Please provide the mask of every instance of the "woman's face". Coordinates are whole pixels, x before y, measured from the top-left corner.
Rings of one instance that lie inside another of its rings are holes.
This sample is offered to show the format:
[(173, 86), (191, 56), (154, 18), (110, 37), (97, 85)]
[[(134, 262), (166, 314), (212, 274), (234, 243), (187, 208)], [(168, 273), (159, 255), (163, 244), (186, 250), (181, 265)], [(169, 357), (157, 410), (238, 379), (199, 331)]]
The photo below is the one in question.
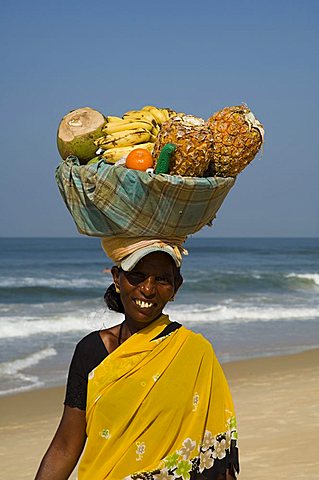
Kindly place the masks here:
[(169, 300), (172, 299), (178, 288), (175, 284), (175, 276), (176, 268), (171, 257), (168, 254), (160, 252), (154, 252), (142, 258), (136, 265), (132, 271), (126, 272), (114, 266), (112, 272), (115, 285), (120, 289), (121, 300), (123, 304), (125, 312), (125, 319), (132, 328), (136, 329), (140, 329), (149, 324), (161, 315), (163, 309)]

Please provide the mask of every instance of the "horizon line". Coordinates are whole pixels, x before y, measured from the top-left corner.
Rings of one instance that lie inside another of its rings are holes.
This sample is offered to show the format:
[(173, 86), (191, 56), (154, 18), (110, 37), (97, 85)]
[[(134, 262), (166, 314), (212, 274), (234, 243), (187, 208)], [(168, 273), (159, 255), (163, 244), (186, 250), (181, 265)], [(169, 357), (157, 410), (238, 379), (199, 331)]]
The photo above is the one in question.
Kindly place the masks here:
[[(214, 236), (202, 235), (204, 236), (198, 236), (195, 238), (208, 239), (319, 239), (319, 235), (317, 236), (273, 236), (269, 235), (265, 236), (227, 236), (229, 235), (224, 236), (220, 235)], [(0, 240), (2, 239), (6, 240), (11, 239), (19, 239), (23, 240), (28, 239), (84, 239), (82, 238), (91, 239), (102, 239), (103, 237), (90, 236), (86, 235), (68, 236), (45, 236), (42, 235), (38, 236), (0, 236)], [(190, 239), (194, 239), (197, 234), (193, 234), (186, 238), (186, 241)]]

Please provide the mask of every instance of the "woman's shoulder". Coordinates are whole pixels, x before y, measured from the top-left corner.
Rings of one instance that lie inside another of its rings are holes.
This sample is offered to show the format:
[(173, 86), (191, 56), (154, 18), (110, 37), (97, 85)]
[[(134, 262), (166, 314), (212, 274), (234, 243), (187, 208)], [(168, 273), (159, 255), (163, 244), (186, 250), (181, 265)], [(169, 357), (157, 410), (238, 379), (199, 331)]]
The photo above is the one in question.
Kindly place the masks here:
[(76, 345), (76, 350), (77, 350), (84, 353), (91, 349), (93, 347), (100, 346), (101, 341), (100, 330), (96, 330), (89, 333), (82, 338)]
[(194, 348), (198, 348), (202, 350), (203, 351), (214, 353), (213, 345), (211, 343), (207, 338), (200, 333), (197, 333), (192, 330), (187, 328), (188, 327), (182, 327), (187, 331), (189, 340)]
[(109, 352), (108, 352), (100, 335), (100, 331), (98, 330), (92, 332), (88, 334), (79, 341), (76, 345), (70, 366), (69, 373), (81, 376), (81, 377), (86, 378), (89, 372), (108, 356)]
[(100, 363), (104, 360), (108, 353), (100, 337), (99, 331), (93, 331), (81, 339), (76, 345), (69, 369), (65, 400), (64, 404), (72, 407), (76, 407), (84, 411), (86, 407), (87, 386), (88, 374)]
[(100, 330), (96, 330), (84, 336), (76, 345), (73, 358), (73, 363), (80, 365), (82, 365), (85, 371), (89, 371), (93, 368), (106, 357), (109, 353), (104, 343), (100, 334)]
[(104, 329), (98, 330), (91, 332), (85, 336), (77, 343), (76, 347), (76, 351), (79, 355), (83, 356), (92, 355), (92, 352), (96, 352), (99, 354), (109, 354), (116, 348), (118, 340), (118, 335), (119, 325), (117, 325)]

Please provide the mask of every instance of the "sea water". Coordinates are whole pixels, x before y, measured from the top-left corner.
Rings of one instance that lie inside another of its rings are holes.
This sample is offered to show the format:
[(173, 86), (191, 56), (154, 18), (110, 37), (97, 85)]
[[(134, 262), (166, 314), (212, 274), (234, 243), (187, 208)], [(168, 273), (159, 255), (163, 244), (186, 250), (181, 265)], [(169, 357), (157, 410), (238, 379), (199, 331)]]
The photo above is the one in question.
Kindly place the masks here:
[[(319, 346), (319, 239), (265, 239), (207, 238), (191, 237), (186, 244), (189, 254), (185, 258), (182, 271), (184, 282), (173, 303), (169, 303), (166, 309), (171, 318), (204, 335), (211, 341), (221, 362), (254, 357), (298, 352)], [(31, 238), (27, 239), (0, 239), (0, 395), (31, 389), (64, 384), (69, 363), (76, 343), (89, 332), (120, 323), (123, 319), (120, 314), (108, 311), (103, 300), (104, 292), (112, 280), (108, 270), (112, 265), (103, 252), (98, 239), (81, 237), (62, 239)]]

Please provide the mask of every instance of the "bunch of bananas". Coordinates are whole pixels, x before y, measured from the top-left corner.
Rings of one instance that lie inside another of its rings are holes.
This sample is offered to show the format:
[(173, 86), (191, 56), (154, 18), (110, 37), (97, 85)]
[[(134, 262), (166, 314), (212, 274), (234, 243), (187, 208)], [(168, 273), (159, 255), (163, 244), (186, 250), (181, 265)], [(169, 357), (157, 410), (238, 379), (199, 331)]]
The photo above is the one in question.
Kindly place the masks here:
[(105, 159), (110, 163), (114, 163), (131, 152), (134, 148), (144, 148), (148, 150), (152, 153), (154, 145), (162, 124), (177, 113), (167, 108), (158, 108), (154, 106), (145, 106), (140, 110), (132, 110), (125, 113), (122, 118), (114, 116), (107, 116), (105, 125), (102, 130), (104, 135), (95, 140), (95, 144), (101, 153), (101, 157)]

